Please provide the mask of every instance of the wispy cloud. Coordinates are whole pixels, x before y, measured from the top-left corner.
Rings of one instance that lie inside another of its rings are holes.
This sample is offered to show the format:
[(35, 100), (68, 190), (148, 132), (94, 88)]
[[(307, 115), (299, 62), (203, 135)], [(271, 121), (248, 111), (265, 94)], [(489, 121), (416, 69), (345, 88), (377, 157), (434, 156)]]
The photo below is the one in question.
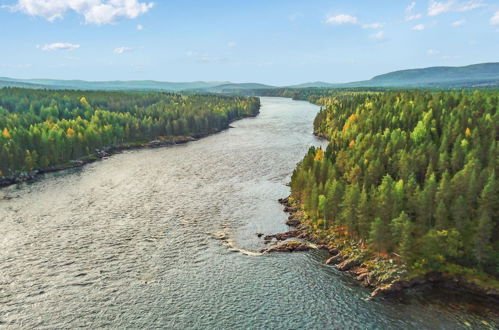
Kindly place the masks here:
[(453, 7), (455, 2), (454, 0), (450, 0), (446, 2), (438, 2), (431, 0), (428, 7), (427, 14), (430, 16), (435, 16), (451, 11)]
[(419, 24), (414, 26), (413, 25), (412, 30), (417, 31), (422, 31), (426, 29), (424, 28), (426, 28), (424, 24)]
[(129, 47), (122, 46), (122, 47), (115, 48), (113, 51), (113, 53), (118, 54), (122, 54), (126, 52), (129, 52), (133, 50), (133, 48)]
[(429, 51), (428, 49), (426, 53), (428, 53), (426, 54), (432, 56), (440, 54), (440, 51), (438, 50), (429, 49)]
[(495, 25), (499, 25), (499, 11), (495, 12), (494, 16), (490, 19), (490, 24)]
[(414, 20), (419, 19), (423, 16), (422, 15), (418, 13), (414, 13), (413, 11), (416, 6), (416, 2), (412, 2), (405, 10), (405, 19), (406, 21), (410, 21)]
[(336, 15), (334, 16), (330, 15), (326, 17), (326, 23), (329, 24), (337, 25), (348, 24), (357, 24), (359, 21), (357, 17), (345, 14), (339, 14), (341, 15)]
[(478, 8), (484, 7), (487, 5), (480, 0), (470, 0), (472, 1), (467, 1), (469, 2), (459, 4), (456, 10), (459, 11), (463, 12), (472, 10)]
[(41, 46), (39, 45), (36, 47), (44, 51), (69, 50), (70, 51), (80, 48), (80, 44), (75, 44), (64, 42), (55, 42), (57, 43), (45, 44)]
[(451, 24), (454, 27), (458, 27), (464, 25), (466, 22), (467, 21), (463, 19), (461, 20), (456, 21)]
[(142, 31), (144, 29), (143, 25), (139, 24), (136, 26), (136, 28), (138, 31)]
[(428, 16), (435, 16), (449, 12), (464, 12), (472, 10), (478, 8), (486, 6), (487, 5), (480, 0), (470, 0), (465, 2), (461, 2), (456, 0), (449, 0), (445, 2), (441, 2), (430, 0), (427, 11)]
[(14, 11), (18, 11), (33, 16), (39, 16), (44, 18), (51, 22), (64, 17), (68, 11), (73, 11), (83, 16), (87, 24), (97, 24), (97, 25), (114, 23), (117, 19), (122, 18), (133, 19), (147, 12), (154, 6), (154, 2), (141, 2), (137, 0), (112, 0), (108, 1), (98, 0), (18, 0), (17, 3), (8, 7)]
[(385, 41), (386, 39), (386, 37), (384, 31), (380, 31), (376, 33), (370, 35), (371, 38), (377, 41)]
[(232, 41), (227, 43), (227, 47), (232, 48), (233, 48), (237, 45), (236, 42)]

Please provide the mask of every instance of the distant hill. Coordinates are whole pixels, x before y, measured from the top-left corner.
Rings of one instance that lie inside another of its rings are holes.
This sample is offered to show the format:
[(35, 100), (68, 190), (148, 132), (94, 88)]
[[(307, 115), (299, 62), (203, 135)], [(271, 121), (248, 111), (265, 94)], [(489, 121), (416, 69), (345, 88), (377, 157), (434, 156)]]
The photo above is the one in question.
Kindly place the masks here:
[(46, 88), (45, 86), (36, 84), (20, 82), (21, 81), (15, 81), (11, 79), (7, 78), (0, 78), (0, 88), (7, 87), (11, 87), (30, 88), (37, 89), (42, 88)]
[(316, 82), (312, 82), (295, 85), (286, 86), (286, 88), (334, 88), (342, 85), (338, 83), (331, 83), (318, 81)]
[(499, 63), (484, 63), (458, 67), (434, 67), (415, 69), (402, 70), (388, 73), (376, 76), (369, 80), (341, 84), (322, 82), (313, 82), (289, 86), (286, 88), (338, 88), (361, 87), (393, 87), (397, 88), (404, 87), (430, 87), (451, 88), (499, 86)]
[(205, 82), (201, 81), (191, 82), (164, 82), (148, 80), (136, 81), (94, 81), (72, 80), (31, 79), (23, 79), (1, 78), (0, 76), (0, 86), (12, 86), (38, 88), (63, 89), (96, 90), (157, 90), (178, 91), (194, 89), (205, 89), (221, 85), (227, 84), (230, 82)]
[[(484, 63), (458, 67), (433, 67), (417, 69), (401, 70), (376, 76), (369, 80), (347, 83), (331, 83), (318, 81), (289, 86), (284, 88), (337, 88), (370, 87), (419, 88), (424, 87), (447, 88), (499, 87), (499, 63)], [(187, 82), (166, 82), (149, 80), (127, 81), (94, 81), (72, 80), (32, 79), (0, 78), (0, 88), (10, 86), (14, 87), (60, 89), (103, 90), (141, 90), (170, 91), (174, 92), (183, 91), (210, 93), (238, 94), (251, 95), (256, 94), (258, 89), (281, 88), (258, 83), (235, 83), (224, 81), (207, 82), (203, 81)]]
[(277, 87), (258, 83), (228, 83), (230, 84), (225, 84), (205, 89), (204, 90), (205, 92), (216, 93), (230, 93), (244, 90), (265, 89), (275, 88)]
[(342, 86), (351, 87), (475, 87), (491, 85), (499, 86), (499, 63), (485, 63), (459, 67), (433, 67), (417, 69), (403, 70), (393, 72), (376, 76), (370, 80), (344, 84)]

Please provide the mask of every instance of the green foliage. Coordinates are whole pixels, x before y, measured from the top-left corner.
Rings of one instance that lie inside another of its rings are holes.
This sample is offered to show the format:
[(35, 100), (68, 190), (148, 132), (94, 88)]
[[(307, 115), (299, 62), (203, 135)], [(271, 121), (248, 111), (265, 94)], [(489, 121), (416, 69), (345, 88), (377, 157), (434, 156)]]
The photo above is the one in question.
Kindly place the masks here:
[(318, 214), (313, 212), (314, 194), (324, 197), (329, 228), (335, 228), (353, 238), (368, 242), (373, 251), (393, 254), (414, 270), (440, 270), (450, 263), (466, 267), (480, 269), (495, 276), (499, 275), (499, 202), (497, 177), (498, 163), (497, 134), (499, 126), (499, 93), (494, 91), (452, 92), (399, 91), (395, 92), (319, 90), (296, 91), (294, 97), (305, 98), (322, 106), (314, 122), (315, 133), (328, 138), (329, 144), (323, 156), (317, 157), (318, 151), (312, 148), (295, 171), (291, 181), (292, 195), (312, 218)]
[(0, 177), (14, 175), (18, 172), (63, 164), (68, 161), (87, 156), (104, 147), (147, 141), (162, 137), (200, 135), (215, 132), (227, 127), (230, 122), (241, 117), (258, 114), (259, 108), (259, 100), (255, 98), (231, 97), (208, 95), (194, 95), (188, 96), (166, 93), (150, 93), (34, 90), (11, 88), (0, 89)]

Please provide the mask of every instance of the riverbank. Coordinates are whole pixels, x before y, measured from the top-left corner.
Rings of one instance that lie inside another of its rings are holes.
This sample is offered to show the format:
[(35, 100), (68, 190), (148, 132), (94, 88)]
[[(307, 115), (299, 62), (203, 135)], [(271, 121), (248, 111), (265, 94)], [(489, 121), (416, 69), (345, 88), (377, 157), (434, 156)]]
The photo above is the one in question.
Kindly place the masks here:
[[(156, 148), (188, 143), (223, 131), (233, 127), (229, 125), (229, 126), (223, 129), (207, 133), (203, 133), (185, 136), (174, 136), (158, 137), (154, 140), (150, 141), (127, 143), (119, 145), (107, 146), (97, 149), (92, 154), (61, 164), (45, 168), (20, 172), (10, 176), (0, 177), (0, 188), (20, 183), (32, 181), (44, 174), (80, 167), (111, 156), (126, 150), (130, 150), (148, 148)], [(243, 116), (234, 120), (234, 121), (246, 118), (256, 117), (258, 113), (255, 114)]]
[[(400, 294), (410, 289), (423, 290), (435, 288), (449, 289), (484, 298), (494, 304), (499, 303), (499, 290), (497, 286), (497, 281), (481, 278), (477, 274), (475, 277), (465, 272), (460, 273), (440, 272), (430, 272), (419, 274), (412, 273), (394, 256), (381, 255), (368, 250), (362, 242), (356, 242), (347, 238), (342, 239), (331, 233), (314, 227), (305, 214), (290, 198), (286, 198), (278, 200), (284, 207), (284, 211), (290, 214), (286, 224), (295, 228), (289, 232), (266, 236), (266, 241), (275, 240), (284, 241), (290, 238), (296, 238), (315, 243), (317, 247), (328, 251), (330, 255), (324, 262), (329, 265), (333, 265), (339, 270), (349, 274), (364, 286), (372, 290), (371, 297), (386, 296)], [(286, 251), (286, 242), (277, 246), (283, 246), (282, 251)], [(278, 248), (268, 249), (268, 252), (280, 251)]]
[(89, 155), (78, 159), (69, 161), (67, 163), (31, 171), (24, 171), (8, 177), (0, 177), (0, 188), (19, 183), (30, 181), (35, 179), (43, 174), (65, 170), (80, 167), (111, 156), (126, 150), (145, 148), (151, 148), (181, 144), (196, 140), (210, 134), (205, 134), (199, 136), (171, 137), (154, 140), (149, 142), (141, 142), (131, 143), (115, 146), (108, 146), (100, 149), (96, 149), (95, 153)]

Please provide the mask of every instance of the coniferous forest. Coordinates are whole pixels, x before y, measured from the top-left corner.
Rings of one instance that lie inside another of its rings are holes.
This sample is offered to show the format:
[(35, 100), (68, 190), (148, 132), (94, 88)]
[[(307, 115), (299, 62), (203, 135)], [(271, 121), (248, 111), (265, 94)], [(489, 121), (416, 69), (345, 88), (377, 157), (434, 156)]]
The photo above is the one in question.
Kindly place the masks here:
[(216, 132), (228, 127), (230, 122), (243, 117), (256, 115), (259, 110), (259, 100), (255, 98), (233, 97), (209, 95), (183, 95), (167, 93), (139, 92), (65, 91), (35, 90), (15, 88), (0, 89), (0, 177), (14, 175), (22, 171), (28, 171), (60, 165), (95, 153), (96, 149), (129, 144), (146, 142), (157, 138), (197, 136)]
[(311, 148), (294, 172), (291, 180), (292, 198), (304, 211), (314, 230), (335, 240), (348, 240), (358, 242), (366, 251), (397, 260), (415, 274), (422, 274), (432, 271), (458, 273), (499, 275), (499, 239), (498, 150), (497, 145), (499, 120), (497, 111), (499, 107), (499, 93), (491, 91), (456, 92), (402, 91), (379, 92), (316, 90), (280, 91), (299, 99), (307, 99), (322, 106), (314, 122), (315, 133), (328, 139), (329, 143), (326, 150)]

